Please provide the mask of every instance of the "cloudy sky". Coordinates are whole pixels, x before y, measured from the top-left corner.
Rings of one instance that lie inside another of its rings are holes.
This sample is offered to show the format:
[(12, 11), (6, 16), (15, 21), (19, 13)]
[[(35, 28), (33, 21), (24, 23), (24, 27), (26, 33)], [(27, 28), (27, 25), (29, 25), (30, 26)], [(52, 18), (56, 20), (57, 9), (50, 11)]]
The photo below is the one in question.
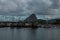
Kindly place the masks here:
[[(27, 15), (31, 15), (33, 13), (37, 15), (37, 17), (42, 18), (41, 16), (44, 16), (44, 17), (49, 17), (49, 18), (59, 18), (60, 17), (60, 0), (0, 0), (0, 15), (12, 15), (13, 16), (14, 15), (14, 16), (27, 16)], [(40, 15), (42, 15), (40, 16)]]

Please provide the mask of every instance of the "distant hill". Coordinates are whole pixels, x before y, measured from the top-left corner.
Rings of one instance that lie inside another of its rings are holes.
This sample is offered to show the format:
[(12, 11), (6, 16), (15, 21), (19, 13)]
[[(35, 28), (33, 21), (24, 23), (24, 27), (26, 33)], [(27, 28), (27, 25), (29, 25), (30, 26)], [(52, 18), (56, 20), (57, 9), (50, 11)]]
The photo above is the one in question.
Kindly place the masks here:
[(37, 19), (37, 22), (40, 24), (47, 24), (45, 23), (52, 24), (60, 24), (60, 19), (53, 19), (49, 20)]
[(45, 20), (41, 19), (37, 19), (36, 15), (35, 14), (31, 14), (29, 17), (24, 20), (24, 22), (32, 22), (40, 24), (47, 24), (45, 23), (54, 24), (60, 24), (60, 19), (59, 18), (57, 19)]
[(37, 18), (35, 14), (30, 15), (28, 18), (27, 18), (23, 21), (30, 22), (34, 22), (38, 19)]
[(52, 19), (47, 22), (55, 24), (60, 24), (60, 19)]

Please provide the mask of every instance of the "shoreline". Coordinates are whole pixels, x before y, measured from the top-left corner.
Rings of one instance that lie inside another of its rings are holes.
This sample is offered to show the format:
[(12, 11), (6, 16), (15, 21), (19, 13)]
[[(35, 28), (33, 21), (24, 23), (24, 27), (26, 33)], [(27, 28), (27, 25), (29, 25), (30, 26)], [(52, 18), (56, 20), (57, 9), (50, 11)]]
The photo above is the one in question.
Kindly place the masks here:
[(16, 22), (0, 22), (0, 28), (3, 27), (10, 27), (15, 28), (13, 27), (22, 28), (49, 28), (60, 27), (60, 25), (58, 24), (40, 24), (32, 23), (28, 23)]

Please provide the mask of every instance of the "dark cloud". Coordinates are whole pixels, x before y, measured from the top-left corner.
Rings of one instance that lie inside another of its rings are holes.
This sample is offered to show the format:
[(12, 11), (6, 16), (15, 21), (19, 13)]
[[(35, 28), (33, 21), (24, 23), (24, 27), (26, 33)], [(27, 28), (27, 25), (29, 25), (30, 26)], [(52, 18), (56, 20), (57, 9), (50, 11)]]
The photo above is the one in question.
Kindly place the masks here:
[[(6, 14), (14, 15), (12, 14), (17, 15), (24, 15), (31, 14), (33, 11), (35, 14), (35, 11), (37, 15), (38, 14), (40, 13), (41, 15), (41, 12), (44, 12), (46, 8), (47, 10), (48, 6), (50, 6), (44, 2), (42, 1), (44, 0), (0, 0), (0, 12), (1, 10), (0, 14), (8, 15)], [(46, 14), (46, 13), (42, 13), (45, 14)], [(46, 11), (47, 12), (49, 10)], [(3, 13), (2, 14), (2, 12), (3, 12)], [(44, 10), (44, 11), (43, 11), (43, 10)]]
[(60, 4), (59, 6), (59, 0), (51, 0), (52, 2), (51, 8), (55, 9), (59, 8)]
[(54, 15), (52, 14), (56, 15), (59, 15), (60, 13), (59, 8), (60, 10), (60, 4), (59, 6), (60, 2), (59, 0), (0, 0), (0, 14), (3, 15), (15, 15), (20, 16), (29, 15), (33, 13), (37, 14), (38, 15)]

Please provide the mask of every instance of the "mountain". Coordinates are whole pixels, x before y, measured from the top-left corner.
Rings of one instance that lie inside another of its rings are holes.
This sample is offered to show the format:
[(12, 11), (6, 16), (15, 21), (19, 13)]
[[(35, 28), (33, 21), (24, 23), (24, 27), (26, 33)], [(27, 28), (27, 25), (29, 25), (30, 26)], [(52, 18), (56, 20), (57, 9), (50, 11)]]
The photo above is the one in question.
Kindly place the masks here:
[(25, 19), (26, 22), (34, 22), (38, 19), (37, 18), (35, 14), (30, 15), (28, 18)]

